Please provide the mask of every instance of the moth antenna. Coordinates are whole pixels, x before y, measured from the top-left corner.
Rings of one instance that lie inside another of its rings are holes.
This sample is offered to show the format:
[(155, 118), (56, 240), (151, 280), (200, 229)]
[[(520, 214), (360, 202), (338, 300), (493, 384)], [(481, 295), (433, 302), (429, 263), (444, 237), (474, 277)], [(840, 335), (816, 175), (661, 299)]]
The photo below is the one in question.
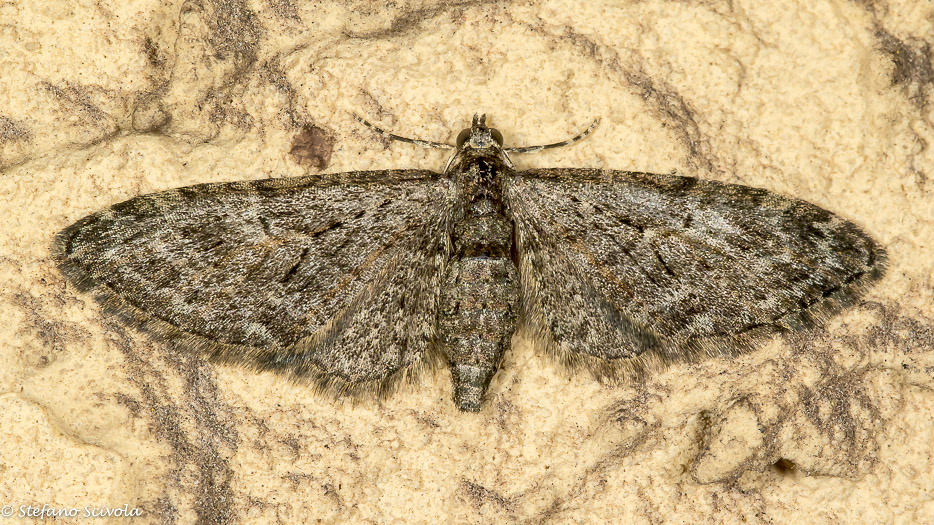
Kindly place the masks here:
[(455, 146), (449, 144), (418, 139), (414, 139), (400, 136), (384, 130), (372, 124), (353, 112), (352, 116), (358, 121), (367, 127), (379, 134), (390, 140), (408, 143), (427, 148), (455, 149)]
[(567, 140), (561, 142), (543, 145), (519, 147), (514, 147), (504, 148), (504, 151), (508, 153), (528, 153), (570, 145), (582, 139), (591, 133), (595, 128), (599, 122), (600, 118), (596, 118), (587, 129), (575, 136)]

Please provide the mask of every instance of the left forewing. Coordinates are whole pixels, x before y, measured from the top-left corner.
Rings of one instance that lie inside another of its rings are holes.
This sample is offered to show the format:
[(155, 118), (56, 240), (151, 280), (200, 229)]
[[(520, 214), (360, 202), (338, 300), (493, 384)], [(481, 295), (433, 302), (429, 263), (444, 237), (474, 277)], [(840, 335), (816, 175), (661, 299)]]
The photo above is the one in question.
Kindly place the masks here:
[(223, 361), (236, 361), (312, 380), (325, 389), (342, 391), (384, 387), (400, 372), (412, 373), (426, 358), (434, 337), (441, 265), (444, 259), (448, 209), (448, 181), (427, 171), (400, 170), (350, 173), (235, 183), (198, 185), (137, 197), (86, 217), (59, 233), (53, 245), (53, 258), (74, 284), (92, 291), (132, 324), (144, 326), (154, 334)]

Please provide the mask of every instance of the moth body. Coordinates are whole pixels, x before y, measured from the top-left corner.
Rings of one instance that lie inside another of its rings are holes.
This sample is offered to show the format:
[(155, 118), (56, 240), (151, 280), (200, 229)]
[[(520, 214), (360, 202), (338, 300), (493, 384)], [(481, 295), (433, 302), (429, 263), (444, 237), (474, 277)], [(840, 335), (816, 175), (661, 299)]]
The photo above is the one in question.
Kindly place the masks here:
[(517, 271), (511, 256), (514, 250), (513, 224), (503, 200), (503, 179), (511, 170), (511, 165), (502, 150), (502, 144), (494, 139), (494, 131), (475, 120), (471, 130), (458, 141), (458, 152), (445, 172), (454, 182), (455, 202), (450, 238), (451, 254), (443, 274), (439, 320), (442, 348), (451, 370), (454, 402), (463, 411), (479, 411), (486, 391), (510, 344), (515, 327), (518, 308), (519, 282)]

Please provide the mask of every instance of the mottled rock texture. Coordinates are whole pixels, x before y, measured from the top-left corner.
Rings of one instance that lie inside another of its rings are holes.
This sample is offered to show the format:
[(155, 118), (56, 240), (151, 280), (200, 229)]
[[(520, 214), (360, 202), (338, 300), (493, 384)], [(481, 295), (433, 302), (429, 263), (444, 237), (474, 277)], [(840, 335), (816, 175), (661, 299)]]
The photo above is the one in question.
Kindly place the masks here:
[[(289, 0), (105, 1), (43, 1), (0, 2), (0, 312), (0, 505), (136, 506), (145, 514), (137, 523), (378, 522), (872, 523), (933, 521), (934, 407), (934, 147), (931, 47), (934, 9), (926, 2), (540, 2), (294, 2)], [(514, 157), (518, 168), (587, 167), (683, 174), (759, 187), (814, 203), (859, 225), (888, 250), (889, 272), (860, 302), (821, 330), (770, 341), (751, 354), (672, 365), (628, 386), (605, 387), (584, 374), (566, 374), (527, 334), (517, 334), (479, 414), (463, 414), (451, 402), (449, 374), (443, 367), (381, 403), (343, 403), (315, 395), (304, 385), (175, 351), (121, 325), (66, 282), (49, 260), (53, 234), (85, 215), (140, 194), (199, 183), (390, 168), (440, 169), (448, 152), (386, 142), (354, 120), (350, 111), (403, 135), (449, 143), (477, 112), (519, 145), (561, 141), (601, 116), (597, 131), (574, 146)]]

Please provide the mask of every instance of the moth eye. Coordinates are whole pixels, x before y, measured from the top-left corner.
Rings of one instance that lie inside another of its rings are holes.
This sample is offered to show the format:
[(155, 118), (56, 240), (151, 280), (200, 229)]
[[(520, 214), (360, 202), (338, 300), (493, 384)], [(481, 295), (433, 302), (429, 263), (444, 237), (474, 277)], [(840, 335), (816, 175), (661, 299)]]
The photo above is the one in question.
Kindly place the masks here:
[(492, 138), (501, 148), (503, 145), (503, 138), (502, 134), (496, 129), (492, 128), (490, 129)]
[(471, 130), (469, 129), (463, 129), (459, 134), (456, 140), (456, 145), (457, 149), (461, 149), (461, 148), (467, 141), (469, 139)]

